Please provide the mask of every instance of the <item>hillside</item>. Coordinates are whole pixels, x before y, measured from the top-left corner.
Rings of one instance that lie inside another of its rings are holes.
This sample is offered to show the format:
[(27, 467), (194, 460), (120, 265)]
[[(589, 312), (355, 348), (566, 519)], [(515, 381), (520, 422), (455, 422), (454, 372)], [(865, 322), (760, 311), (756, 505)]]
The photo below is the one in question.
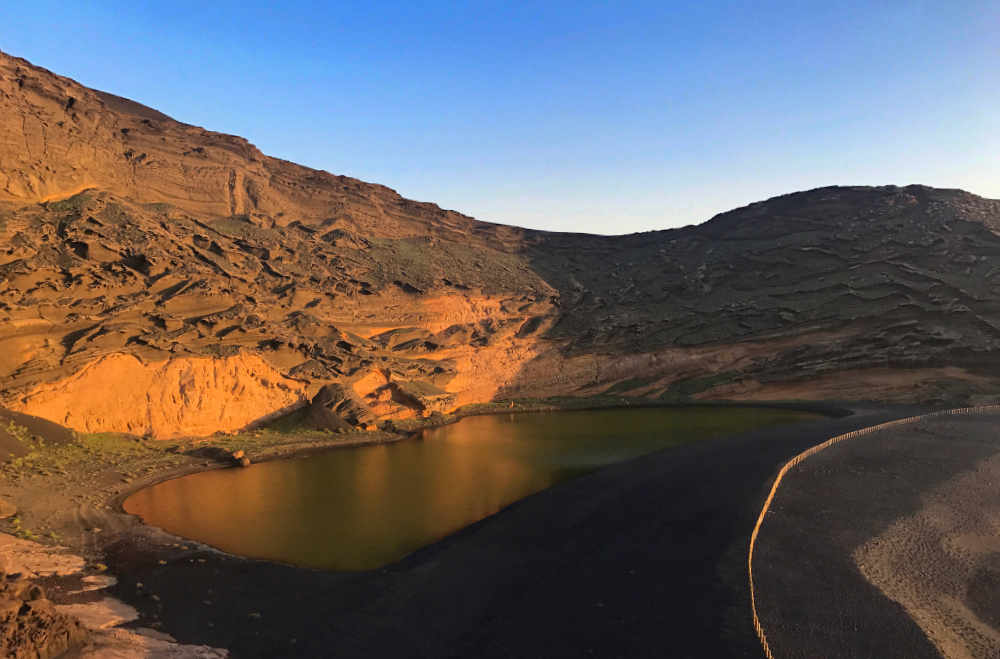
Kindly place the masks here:
[(435, 205), (407, 200), (387, 188), (269, 158), (245, 140), (180, 123), (135, 102), (92, 90), (0, 52), (0, 401), (9, 408), (87, 431), (112, 430), (169, 437), (238, 429), (303, 407), (322, 390), (326, 408), (351, 424), (420, 415), (495, 398), (610, 393), (668, 399), (872, 399), (910, 401), (997, 399), (1000, 387), (993, 368), (1000, 342), (1000, 205), (964, 192), (921, 187), (829, 188), (788, 195), (723, 214), (697, 227), (620, 237), (543, 233), (484, 223)]

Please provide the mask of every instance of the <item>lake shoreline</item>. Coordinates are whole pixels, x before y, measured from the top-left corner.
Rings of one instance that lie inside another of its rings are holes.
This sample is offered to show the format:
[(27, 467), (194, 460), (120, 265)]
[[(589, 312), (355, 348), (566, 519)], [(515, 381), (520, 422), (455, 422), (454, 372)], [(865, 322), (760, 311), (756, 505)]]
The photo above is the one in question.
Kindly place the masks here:
[[(484, 409), (456, 413), (437, 423), (429, 423), (420, 429), (391, 434), (375, 431), (368, 436), (347, 440), (314, 441), (307, 446), (296, 447), (292, 444), (279, 445), (269, 451), (253, 455), (253, 464), (257, 464), (281, 460), (299, 459), (331, 451), (394, 443), (416, 439), (425, 431), (457, 423), (466, 418), (493, 415), (543, 413), (552, 412), (578, 412), (633, 409), (737, 408), (784, 409), (817, 413), (833, 418), (839, 418), (853, 414), (850, 410), (832, 403), (793, 402), (758, 403), (732, 402), (708, 403), (662, 403), (650, 402), (571, 407), (543, 404), (510, 408)], [(241, 468), (233, 464), (213, 463), (208, 465), (200, 464), (160, 473), (142, 481), (109, 498), (106, 504), (115, 514), (135, 518), (124, 510), (124, 502), (135, 493), (166, 481), (212, 470)], [(150, 527), (188, 544), (200, 544), (154, 527)], [(224, 553), (219, 549), (205, 545), (210, 549)]]
[[(732, 650), (755, 651), (752, 625), (744, 629), (745, 534), (749, 533), (770, 479), (785, 459), (836, 434), (923, 411), (913, 406), (851, 405), (856, 414), (694, 442), (622, 463), (555, 485), (381, 569), (358, 572), (326, 572), (237, 557), (199, 546), (170, 544), (167, 538), (137, 535), (107, 548), (110, 570), (123, 578), (115, 594), (140, 610), (144, 621), (163, 622), (163, 629), (183, 642), (230, 648), (236, 658), (294, 656), (378, 657), (407, 637), (411, 651), (399, 656), (579, 656), (592, 647), (599, 656), (615, 656), (615, 646), (601, 643), (627, 639), (628, 656), (651, 656), (667, 634), (679, 634), (689, 655), (709, 657), (738, 656)], [(676, 600), (649, 599), (663, 588), (697, 588), (701, 597)], [(623, 638), (621, 624), (588, 619), (594, 614), (641, 622)], [(710, 638), (690, 632), (701, 627), (725, 631)], [(727, 595), (714, 594), (720, 575), (726, 575)], [(632, 590), (629, 570), (641, 576), (641, 590)], [(724, 651), (690, 649), (699, 643), (726, 647)], [(489, 646), (473, 641), (489, 629)], [(142, 581), (144, 593), (128, 585)], [(149, 600), (149, 592), (161, 598), (156, 605)], [(612, 594), (625, 587), (628, 598)]]
[[(162, 482), (210, 470), (237, 468), (230, 463), (203, 458), (198, 450), (231, 442), (229, 435), (189, 440), (180, 446), (188, 448), (186, 452), (168, 455), (167, 450), (173, 442), (135, 438), (135, 447), (152, 447), (155, 451), (119, 462), (115, 459), (89, 459), (86, 464), (65, 464), (53, 473), (17, 475), (0, 479), (0, 495), (18, 507), (17, 525), (0, 520), (0, 530), (25, 539), (65, 547), (94, 564), (101, 564), (105, 548), (127, 539), (155, 537), (158, 544), (179, 544), (185, 541), (154, 527), (149, 527), (124, 511), (122, 504), (132, 494)], [(553, 401), (549, 399), (515, 400), (513, 409), (502, 403), (468, 406), (443, 419), (421, 422), (421, 427), (395, 433), (354, 431), (347, 436), (319, 433), (274, 435), (270, 439), (273, 443), (251, 447), (247, 452), (253, 463), (293, 459), (333, 450), (399, 442), (415, 438), (423, 431), (460, 422), (464, 418), (477, 416), (550, 412), (658, 408), (718, 408), (747, 407), (788, 409), (814, 412), (835, 418), (852, 412), (842, 404), (828, 401), (670, 403), (622, 398), (594, 397)]]
[[(252, 455), (252, 465), (279, 460), (297, 459), (329, 451), (395, 443), (418, 438), (425, 431), (457, 423), (466, 418), (494, 415), (558, 412), (579, 412), (636, 409), (738, 408), (783, 409), (816, 413), (832, 418), (840, 418), (854, 414), (850, 410), (835, 403), (790, 401), (786, 403), (778, 402), (754, 403), (748, 402), (692, 403), (634, 403), (571, 407), (544, 404), (509, 408), (485, 409), (464, 412), (460, 411), (437, 423), (428, 423), (420, 429), (389, 434), (383, 431), (371, 432), (369, 436), (349, 439), (313, 440), (306, 446), (297, 447), (295, 442), (278, 445), (267, 451)], [(126, 499), (141, 490), (166, 481), (210, 470), (240, 468), (235, 465), (223, 463), (191, 465), (181, 469), (158, 473), (154, 477), (146, 479), (109, 498), (106, 504), (120, 514), (129, 515), (122, 506)]]
[(124, 511), (178, 536), (242, 556), (319, 569), (361, 571), (384, 567), (514, 502), (567, 479), (693, 441), (829, 418), (815, 413), (774, 407), (663, 407), (468, 416), (459, 422), (423, 431), (411, 441), (385, 442), (343, 450), (309, 452), (300, 459), (271, 460), (248, 469), (206, 472), (164, 482), (120, 496)]
[[(69, 466), (65, 473), (0, 480), (0, 494), (16, 501), (19, 509), (18, 515), (25, 528), (38, 529), (34, 540), (63, 547), (85, 559), (90, 573), (101, 574), (110, 566), (109, 573), (121, 577), (142, 564), (168, 565), (199, 560), (193, 557), (209, 556), (214, 561), (244, 565), (265, 565), (269, 563), (227, 554), (219, 550), (184, 539), (143, 523), (137, 518), (124, 512), (122, 504), (128, 496), (159, 482), (206, 471), (233, 467), (191, 456), (166, 454), (162, 451), (148, 459), (138, 458), (132, 462), (88, 465), (79, 469)], [(753, 407), (793, 409), (840, 417), (853, 413), (841, 405), (826, 402), (712, 403), (683, 404), (642, 402), (638, 404), (574, 406), (568, 409), (559, 405), (535, 403), (502, 408), (465, 410), (446, 419), (444, 423), (426, 424), (428, 429), (457, 422), (466, 417), (517, 413), (652, 408), (712, 408)], [(293, 459), (337, 449), (398, 442), (414, 438), (422, 429), (394, 434), (372, 433), (349, 439), (308, 436), (288, 436), (292, 440), (265, 447), (253, 457), (255, 462)], [(155, 467), (153, 472), (135, 479), (123, 478), (121, 474)], [(160, 614), (147, 614), (142, 625), (158, 626)], [(58, 601), (61, 588), (57, 584), (50, 587), (53, 598)], [(162, 460), (169, 459), (185, 463), (170, 467)], [(432, 545), (414, 553), (420, 555), (437, 545)], [(197, 444), (212, 446), (214, 438)], [(126, 601), (130, 599), (127, 594), (115, 593)], [(8, 526), (8, 532), (20, 530)], [(450, 542), (448, 538), (435, 544)]]

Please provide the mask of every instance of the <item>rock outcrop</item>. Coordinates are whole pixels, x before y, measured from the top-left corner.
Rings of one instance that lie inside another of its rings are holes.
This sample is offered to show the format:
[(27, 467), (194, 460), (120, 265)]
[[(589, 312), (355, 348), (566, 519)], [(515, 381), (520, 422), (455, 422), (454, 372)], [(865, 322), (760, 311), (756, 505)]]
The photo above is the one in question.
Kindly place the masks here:
[(484, 223), (430, 204), (406, 200), (387, 188), (269, 158), (244, 140), (180, 123), (144, 106), (93, 90), (0, 52), (0, 405), (86, 431), (119, 431), (165, 438), (234, 430), (307, 406), (311, 426), (334, 430), (343, 422), (362, 427), (503, 397), (608, 393), (668, 400), (719, 399), (875, 398), (904, 401), (981, 401), (1000, 397), (1000, 382), (992, 368), (1000, 347), (1000, 205), (961, 191), (920, 187), (836, 187), (791, 194), (723, 214), (700, 226), (629, 236), (553, 234)]
[(18, 576), (10, 576), (0, 571), (0, 656), (10, 659), (55, 659), (72, 649), (86, 645), (90, 638), (88, 630), (75, 618), (59, 613), (46, 597), (43, 589)]
[(226, 432), (265, 422), (304, 405), (307, 401), (304, 383), (283, 376), (258, 356), (245, 354), (218, 358), (179, 358), (149, 363), (129, 354), (108, 354), (58, 382), (37, 384), (12, 403), (13, 410), (28, 412), (85, 432), (111, 431), (151, 436), (160, 439), (211, 434), (218, 431)]

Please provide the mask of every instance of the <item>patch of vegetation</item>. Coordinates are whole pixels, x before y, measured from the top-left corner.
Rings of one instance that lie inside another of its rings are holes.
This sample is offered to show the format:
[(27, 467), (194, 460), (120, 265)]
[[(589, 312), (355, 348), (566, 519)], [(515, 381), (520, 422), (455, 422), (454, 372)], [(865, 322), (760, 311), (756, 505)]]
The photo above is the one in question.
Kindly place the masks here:
[(171, 204), (163, 202), (158, 202), (152, 203), (143, 204), (142, 207), (145, 210), (155, 212), (167, 212), (172, 208)]
[(22, 526), (22, 522), (20, 517), (16, 516), (11, 518), (9, 522), (11, 534), (21, 539), (28, 540), (36, 540), (38, 539), (37, 535), (27, 528)]
[(127, 224), (131, 218), (122, 206), (117, 203), (110, 203), (98, 214), (98, 218), (110, 224)]
[(608, 395), (630, 391), (644, 387), (654, 383), (662, 377), (660, 376), (650, 376), (627, 380), (614, 384), (602, 393), (602, 395)]
[(116, 241), (128, 243), (141, 244), (146, 240), (146, 233), (140, 229), (136, 220), (129, 212), (128, 207), (118, 203), (108, 203), (104, 209), (97, 215), (100, 221), (107, 225), (107, 231), (112, 231)]
[[(284, 437), (299, 436), (310, 439), (321, 440), (355, 440), (361, 437), (369, 437), (373, 432), (359, 428), (347, 428), (342, 432), (327, 430), (318, 430), (304, 427), (301, 422), (307, 411), (302, 409), (281, 418), (262, 429), (259, 433), (270, 433)], [(415, 431), (452, 422), (458, 418), (439, 412), (433, 412), (429, 418), (388, 419), (377, 422), (379, 429), (391, 433)]]
[(71, 467), (87, 463), (121, 466), (134, 459), (163, 453), (166, 449), (166, 445), (114, 433), (100, 433), (96, 434), (78, 434), (76, 443), (65, 445), (46, 445), (44, 441), (32, 441), (28, 444), (32, 450), (27, 456), (10, 460), (0, 466), (0, 477), (15, 478), (31, 476), (47, 476), (53, 474), (66, 474)]
[(23, 443), (27, 443), (27, 438), (31, 435), (26, 428), (18, 425), (11, 420), (4, 429)]
[(302, 408), (280, 418), (265, 427), (264, 431), (283, 435), (294, 434), (311, 434), (324, 435), (323, 431), (319, 431), (303, 427), (301, 424), (306, 413), (306, 409)]
[(397, 432), (413, 432), (436, 426), (445, 425), (456, 422), (459, 418), (453, 415), (434, 412), (429, 419), (415, 418), (400, 420), (395, 420), (392, 422)]
[(735, 371), (726, 371), (704, 378), (695, 378), (672, 383), (660, 396), (659, 400), (666, 402), (688, 402), (695, 395), (719, 385), (735, 382), (739, 374)]
[(88, 191), (83, 191), (66, 199), (54, 202), (50, 202), (45, 206), (47, 210), (55, 212), (80, 212), (93, 198), (92, 194)]
[(109, 458), (141, 454), (156, 450), (156, 444), (131, 436), (115, 433), (105, 432), (107, 433), (82, 433), (78, 435), (78, 443), (62, 448), (71, 452), (78, 452), (88, 455)]
[(278, 245), (281, 241), (281, 236), (272, 230), (265, 229), (239, 217), (234, 217), (215, 221), (210, 224), (211, 229), (220, 234), (227, 237), (235, 237), (272, 247)]
[(17, 425), (14, 421), (10, 421), (3, 429), (17, 440), (29, 450), (36, 450), (45, 447), (45, 439), (30, 432), (28, 428)]
[(327, 444), (334, 446), (338, 443), (373, 434), (366, 431), (353, 430), (338, 434), (328, 431), (320, 431), (303, 428), (292, 421), (282, 424), (283, 419), (271, 426), (257, 431), (246, 431), (227, 436), (217, 436), (205, 441), (203, 445), (223, 448), (234, 452), (242, 450), (250, 457), (265, 455), (283, 446), (293, 446), (298, 443)]
[(240, 353), (240, 346), (217, 343), (204, 346), (201, 350), (202, 353), (209, 356), (218, 357), (229, 357), (237, 355)]
[(571, 410), (602, 408), (635, 407), (649, 406), (656, 403), (642, 397), (626, 397), (601, 395), (587, 397), (561, 396), (542, 398), (532, 398), (510, 399), (492, 402), (466, 405), (457, 410), (456, 414), (464, 415), (485, 413), (508, 412)]

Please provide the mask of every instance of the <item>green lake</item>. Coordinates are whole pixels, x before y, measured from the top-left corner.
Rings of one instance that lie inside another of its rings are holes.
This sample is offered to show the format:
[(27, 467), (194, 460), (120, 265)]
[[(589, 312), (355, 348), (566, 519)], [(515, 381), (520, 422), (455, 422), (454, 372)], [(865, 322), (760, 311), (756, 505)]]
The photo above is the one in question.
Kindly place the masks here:
[(813, 413), (777, 409), (691, 407), (530, 413), (468, 417), (455, 424), (425, 431), (416, 438), (391, 444), (335, 449), (299, 458), (260, 463), (245, 469), (211, 470), (163, 482), (133, 494), (123, 505), (126, 511), (168, 531), (233, 554), (322, 569), (355, 571), (382, 567), (556, 483), (671, 446), (722, 435), (821, 418)]

